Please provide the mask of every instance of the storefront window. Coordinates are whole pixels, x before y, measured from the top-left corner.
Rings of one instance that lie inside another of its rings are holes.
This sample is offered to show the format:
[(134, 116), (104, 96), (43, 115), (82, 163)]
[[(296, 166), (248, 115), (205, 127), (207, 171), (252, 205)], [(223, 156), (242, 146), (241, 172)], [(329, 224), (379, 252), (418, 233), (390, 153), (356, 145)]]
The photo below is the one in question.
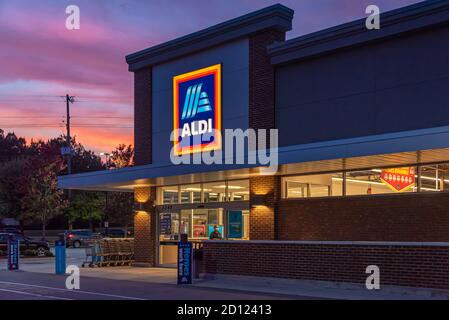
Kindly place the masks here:
[(196, 239), (210, 239), (210, 234), (214, 231), (216, 226), (221, 237), (225, 237), (224, 233), (223, 216), (223, 209), (190, 209), (188, 210), (181, 210), (181, 225), (180, 227), (181, 233), (187, 233), (189, 236), (189, 238)]
[(228, 200), (231, 201), (242, 201), (249, 200), (249, 180), (240, 180), (236, 181), (229, 181), (228, 184)]
[(216, 182), (212, 183), (207, 183), (203, 184), (204, 196), (204, 202), (208, 203), (209, 202), (221, 202), (225, 201), (226, 196), (226, 187), (225, 182)]
[(174, 204), (178, 203), (178, 186), (170, 186), (168, 187), (163, 187), (159, 189), (160, 192), (159, 203), (166, 204)]
[(181, 188), (181, 203), (201, 203), (201, 185), (199, 184), (195, 184), (193, 185), (182, 185)]
[(415, 185), (416, 177), (416, 171), (415, 167), (400, 167), (402, 168), (380, 169), (376, 169), (348, 172), (346, 175), (346, 195), (363, 195), (380, 194), (399, 193), (416, 191)]
[(420, 190), (423, 192), (432, 192), (445, 191), (449, 191), (449, 164), (436, 164), (438, 165), (425, 166), (421, 167), (421, 186)]
[(342, 195), (342, 183), (340, 179), (341, 175), (339, 174), (323, 174), (319, 175), (296, 176), (288, 177), (283, 177), (283, 186), (284, 190), (283, 194), (285, 198), (298, 198), (319, 197), (338, 196)]
[[(403, 167), (380, 169), (372, 169), (352, 171), (341, 173), (310, 175), (287, 177), (282, 178), (283, 194), (283, 198), (304, 198), (317, 197), (342, 196), (345, 189), (345, 196), (360, 195), (389, 194), (395, 194), (418, 191), (418, 171), (416, 167)], [(449, 190), (449, 166), (443, 165), (435, 165), (421, 167), (421, 191), (438, 191)]]

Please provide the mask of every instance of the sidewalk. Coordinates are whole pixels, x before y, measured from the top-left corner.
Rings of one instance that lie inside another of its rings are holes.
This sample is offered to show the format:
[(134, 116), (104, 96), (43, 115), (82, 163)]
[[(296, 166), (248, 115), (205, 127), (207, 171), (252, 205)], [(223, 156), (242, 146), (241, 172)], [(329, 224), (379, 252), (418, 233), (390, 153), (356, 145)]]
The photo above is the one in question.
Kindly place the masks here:
[[(383, 300), (387, 299), (402, 300), (449, 300), (449, 291), (433, 289), (416, 288), (392, 286), (381, 286), (381, 290), (369, 291), (363, 285), (355, 284), (305, 280), (301, 280), (225, 275), (205, 275), (194, 281), (193, 287), (199, 287), (221, 289), (228, 289), (264, 293), (281, 294), (295, 296), (335, 299), (346, 299), (361, 300), (368, 299)], [(149, 268), (127, 267), (109, 267), (107, 268), (80, 268), (81, 277), (116, 280), (124, 280), (148, 283), (171, 284), (176, 284), (177, 278), (177, 270), (170, 268)], [(23, 259), (20, 268), (24, 272), (54, 274), (54, 258), (44, 258), (42, 259)], [(83, 260), (83, 250), (68, 250), (67, 263), (80, 266)], [(2, 265), (0, 269), (7, 267)]]
[(392, 286), (381, 286), (381, 290), (368, 290), (362, 285), (356, 284), (306, 280), (300, 280), (243, 276), (223, 275), (205, 275), (200, 279), (195, 281), (194, 286), (201, 287), (229, 289), (281, 294), (303, 296), (330, 299), (357, 300), (449, 300), (449, 291), (433, 289)]

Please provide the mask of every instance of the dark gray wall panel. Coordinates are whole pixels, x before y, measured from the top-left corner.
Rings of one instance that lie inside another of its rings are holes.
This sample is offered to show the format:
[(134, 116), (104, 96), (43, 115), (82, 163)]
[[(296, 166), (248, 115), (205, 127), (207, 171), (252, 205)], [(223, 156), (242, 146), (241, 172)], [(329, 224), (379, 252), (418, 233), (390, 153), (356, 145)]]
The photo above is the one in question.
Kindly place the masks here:
[(356, 137), (449, 125), (449, 26), (437, 29), (424, 31), (378, 43), (344, 50), (337, 53), (278, 67), (276, 74), (276, 125), (280, 129), (279, 136), (281, 146)]

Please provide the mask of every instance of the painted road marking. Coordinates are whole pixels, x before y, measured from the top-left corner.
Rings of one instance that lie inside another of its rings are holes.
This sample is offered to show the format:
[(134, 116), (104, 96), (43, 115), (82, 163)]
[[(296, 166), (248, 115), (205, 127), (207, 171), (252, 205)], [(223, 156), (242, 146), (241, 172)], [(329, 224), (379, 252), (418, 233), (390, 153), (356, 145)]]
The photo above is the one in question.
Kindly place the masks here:
[(0, 288), (0, 291), (5, 292), (14, 293), (22, 295), (28, 295), (45, 298), (49, 299), (66, 300), (74, 300), (72, 299), (59, 297), (43, 295), (39, 294), (32, 293), (21, 291), (6, 289), (4, 289)]
[(116, 295), (103, 293), (87, 291), (79, 290), (71, 290), (59, 288), (43, 286), (35, 285), (20, 283), (12, 282), (0, 281), (0, 284), (5, 284), (21, 286), (26, 286), (36, 288), (47, 289), (61, 291), (71, 293), (80, 293), (90, 295), (104, 296), (105, 297), (116, 298), (130, 300), (148, 300), (146, 299), (128, 296)]

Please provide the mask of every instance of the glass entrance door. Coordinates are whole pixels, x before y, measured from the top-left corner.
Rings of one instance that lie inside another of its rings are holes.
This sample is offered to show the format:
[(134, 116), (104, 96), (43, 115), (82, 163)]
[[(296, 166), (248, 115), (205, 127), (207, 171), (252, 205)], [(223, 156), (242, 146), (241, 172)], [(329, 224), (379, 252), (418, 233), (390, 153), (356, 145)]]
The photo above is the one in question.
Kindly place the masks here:
[(212, 232), (216, 238), (226, 238), (225, 232), (226, 232), (224, 225), (224, 211), (221, 207), (217, 209), (193, 209), (181, 210), (181, 215), (180, 232), (188, 234), (189, 239), (193, 241), (210, 239)]
[(165, 266), (176, 266), (177, 260), (177, 244), (179, 240), (179, 213), (165, 212), (167, 213), (160, 213), (159, 216), (159, 264)]

